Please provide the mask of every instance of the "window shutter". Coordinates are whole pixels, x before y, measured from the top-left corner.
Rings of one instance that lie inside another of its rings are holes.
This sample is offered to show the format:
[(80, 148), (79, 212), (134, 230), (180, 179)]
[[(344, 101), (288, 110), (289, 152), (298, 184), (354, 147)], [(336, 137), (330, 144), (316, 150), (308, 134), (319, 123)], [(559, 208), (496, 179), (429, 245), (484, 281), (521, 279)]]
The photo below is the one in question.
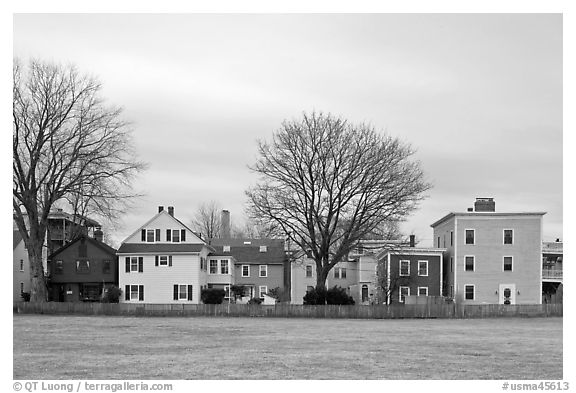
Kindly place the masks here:
[(138, 272), (143, 272), (143, 257), (138, 257)]
[(172, 240), (172, 238), (171, 229), (167, 229), (166, 232), (166, 241), (171, 242)]
[(160, 229), (156, 229), (155, 232), (155, 241), (158, 242), (160, 241), (161, 234), (161, 230)]
[(125, 269), (127, 273), (130, 272), (130, 257), (126, 257), (125, 260)]
[(187, 291), (188, 299), (186, 299), (192, 301), (192, 285), (188, 285), (187, 287)]
[(141, 231), (141, 239), (142, 241), (146, 241), (146, 231), (147, 230), (143, 229)]
[(159, 266), (159, 257), (157, 254), (155, 257), (155, 266)]
[(181, 242), (182, 242), (186, 240), (186, 233), (185, 229), (182, 229), (181, 232), (181, 240), (180, 238)]
[(169, 266), (172, 266), (172, 257), (170, 254), (168, 257), (169, 261), (168, 262)]
[(125, 285), (125, 300), (128, 301), (130, 300), (130, 285)]
[(143, 285), (139, 285), (139, 300), (142, 301), (144, 300), (144, 287)]
[(179, 292), (178, 285), (176, 284), (174, 284), (173, 289), (173, 294), (174, 300), (178, 300), (179, 298)]

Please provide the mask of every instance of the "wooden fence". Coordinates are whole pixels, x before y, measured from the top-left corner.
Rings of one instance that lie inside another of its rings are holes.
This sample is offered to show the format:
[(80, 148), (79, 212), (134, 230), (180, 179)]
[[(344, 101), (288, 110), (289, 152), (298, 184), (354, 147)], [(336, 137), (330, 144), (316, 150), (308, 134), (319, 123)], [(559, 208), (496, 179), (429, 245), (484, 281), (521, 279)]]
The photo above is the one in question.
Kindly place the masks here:
[(14, 304), (14, 312), (25, 314), (58, 314), (128, 316), (185, 316), (256, 317), (305, 318), (336, 318), (369, 319), (424, 318), (483, 318), (506, 317), (540, 317), (563, 316), (562, 304), (520, 305), (500, 305), (496, 304), (476, 305), (434, 304), (392, 305), (363, 306), (359, 305), (349, 306), (327, 305), (323, 306), (293, 305), (284, 304), (272, 305), (224, 304), (217, 305), (203, 304), (136, 304), (122, 303), (118, 304), (102, 303), (73, 303), (50, 302), (46, 303), (18, 302)]

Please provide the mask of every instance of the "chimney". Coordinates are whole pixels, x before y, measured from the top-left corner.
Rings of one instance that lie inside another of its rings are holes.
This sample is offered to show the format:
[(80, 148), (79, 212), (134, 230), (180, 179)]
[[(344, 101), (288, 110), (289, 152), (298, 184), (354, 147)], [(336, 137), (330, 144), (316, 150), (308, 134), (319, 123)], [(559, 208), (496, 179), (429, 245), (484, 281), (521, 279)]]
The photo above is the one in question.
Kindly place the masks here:
[(101, 227), (96, 227), (96, 231), (95, 229), (93, 236), (94, 234), (94, 239), (100, 242), (103, 242), (103, 233), (101, 229)]
[(162, 212), (164, 210), (164, 206), (158, 206), (158, 213)]
[(474, 204), (474, 208), (476, 212), (495, 212), (495, 203), (493, 199), (494, 198), (476, 198), (476, 200)]
[(221, 238), (225, 239), (229, 239), (231, 238), (230, 217), (230, 212), (227, 210), (222, 210), (221, 215)]
[(168, 212), (170, 216), (174, 216), (174, 208), (173, 206), (169, 206), (168, 208)]
[(557, 237), (556, 242), (559, 243), (560, 241), (559, 237), (558, 239)]
[(416, 247), (415, 246), (415, 235), (410, 235), (409, 239), (410, 239), (409, 247), (410, 246), (412, 248)]
[(475, 210), (471, 207), (466, 209), (468, 210), (467, 211), (469, 212), (473, 212)]

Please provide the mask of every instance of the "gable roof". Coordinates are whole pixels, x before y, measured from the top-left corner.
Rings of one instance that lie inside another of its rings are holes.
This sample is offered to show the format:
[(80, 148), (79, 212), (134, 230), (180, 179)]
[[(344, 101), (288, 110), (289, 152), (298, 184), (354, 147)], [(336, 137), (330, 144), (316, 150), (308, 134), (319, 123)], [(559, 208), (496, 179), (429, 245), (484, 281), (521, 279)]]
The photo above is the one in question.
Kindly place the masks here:
[(204, 244), (176, 243), (123, 243), (118, 250), (116, 254), (126, 254), (149, 253), (153, 253), (157, 254), (162, 253), (198, 253), (205, 247), (214, 252), (213, 248)]
[(13, 250), (15, 249), (23, 238), (22, 237), (19, 230), (13, 230)]
[(147, 226), (161, 215), (164, 214), (168, 216), (179, 224), (181, 225), (202, 242), (205, 244), (207, 243), (191, 229), (186, 225), (172, 215), (169, 214), (166, 210), (162, 210), (162, 211), (155, 214), (152, 218), (147, 221), (136, 230), (123, 240), (122, 242), (123, 244), (126, 240), (135, 235), (143, 229), (147, 227)]
[(212, 238), (208, 240), (210, 245), (217, 246), (224, 246), (224, 245), (237, 247), (250, 246), (258, 247), (264, 245), (271, 247), (280, 247), (284, 248), (285, 239), (259, 238), (231, 238), (227, 239), (217, 238)]
[(429, 225), (434, 228), (445, 221), (449, 220), (453, 217), (496, 217), (519, 216), (542, 216), (546, 214), (546, 212), (513, 212), (509, 213), (499, 212), (451, 212), (440, 219)]
[[(209, 255), (228, 255), (232, 256), (236, 259), (236, 263), (251, 264), (283, 264), (286, 259), (283, 242), (283, 240), (280, 240), (281, 244), (279, 246), (276, 241), (266, 244), (252, 245), (230, 245), (230, 252), (223, 252), (224, 245), (216, 245), (212, 244), (212, 248), (214, 248), (215, 252)], [(267, 252), (260, 252), (260, 245), (267, 245)], [(275, 239), (260, 239), (263, 240), (277, 240)]]
[(93, 245), (112, 255), (116, 255), (116, 249), (106, 244), (95, 239), (85, 235), (81, 235), (69, 243), (61, 247), (51, 254), (48, 258), (51, 259), (58, 254), (72, 246), (83, 239), (84, 239)]

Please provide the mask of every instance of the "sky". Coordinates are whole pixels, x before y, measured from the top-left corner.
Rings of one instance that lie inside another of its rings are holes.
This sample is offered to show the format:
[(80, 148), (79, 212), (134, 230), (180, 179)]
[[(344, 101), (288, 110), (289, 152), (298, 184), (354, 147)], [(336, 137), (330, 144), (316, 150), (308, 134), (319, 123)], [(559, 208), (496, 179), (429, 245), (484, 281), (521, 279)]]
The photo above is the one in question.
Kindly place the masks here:
[(136, 190), (145, 194), (120, 218), (123, 226), (110, 235), (117, 244), (156, 214), (158, 205), (174, 206), (176, 217), (188, 224), (201, 203), (213, 200), (231, 212), (232, 223), (240, 224), (244, 221), (245, 190), (258, 180), (248, 167), (257, 160), (257, 140), (269, 140), (285, 119), (299, 119), (303, 112), (321, 111), (340, 116), (353, 123), (364, 123), (411, 144), (433, 189), (401, 228), (407, 234), (414, 233), (422, 246), (432, 246), (432, 223), (450, 212), (464, 212), (479, 197), (494, 197), (497, 212), (545, 212), (543, 240), (563, 239), (563, 145), (562, 14), (15, 14), (13, 20), (13, 54), (25, 61), (32, 57), (64, 64), (71, 63), (103, 82), (102, 94), (109, 103), (124, 107), (123, 117), (132, 124), (138, 158), (150, 164), (148, 170), (133, 183)]

